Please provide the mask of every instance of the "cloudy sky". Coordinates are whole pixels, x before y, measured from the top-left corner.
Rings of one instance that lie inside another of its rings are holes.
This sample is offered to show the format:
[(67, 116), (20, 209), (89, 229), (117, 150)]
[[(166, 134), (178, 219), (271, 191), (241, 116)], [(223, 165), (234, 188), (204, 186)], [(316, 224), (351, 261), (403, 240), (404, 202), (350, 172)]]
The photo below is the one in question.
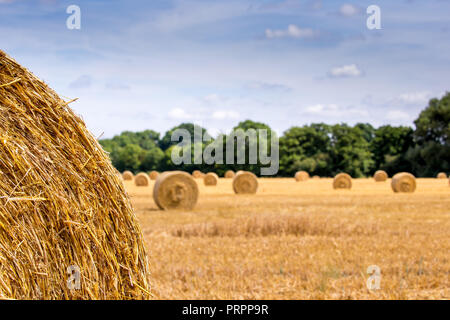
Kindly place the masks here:
[[(389, 123), (410, 125), (431, 97), (441, 97), (450, 87), (450, 0), (414, 1), (410, 0), (358, 1), (351, 2), (327, 0), (139, 0), (135, 1), (115, 0), (64, 1), (52, 0), (0, 0), (0, 47), (45, 81), (66, 99), (80, 98), (71, 106), (85, 121), (96, 136), (110, 137), (122, 131), (152, 129), (162, 132), (182, 122), (195, 122), (203, 125), (212, 133), (227, 132), (241, 120), (250, 119), (267, 123), (280, 133), (292, 126), (315, 122), (338, 123), (369, 122), (376, 126)], [(81, 30), (71, 30), (66, 27), (67, 7), (74, 4), (81, 8)], [(381, 30), (369, 30), (366, 25), (368, 6), (373, 4), (381, 8)]]

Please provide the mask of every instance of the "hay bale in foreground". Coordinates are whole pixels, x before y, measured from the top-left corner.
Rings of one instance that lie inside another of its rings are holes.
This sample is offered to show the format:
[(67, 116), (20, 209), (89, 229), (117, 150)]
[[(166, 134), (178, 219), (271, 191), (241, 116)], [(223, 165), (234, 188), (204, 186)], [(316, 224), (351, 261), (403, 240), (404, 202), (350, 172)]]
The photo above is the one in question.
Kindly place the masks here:
[(192, 176), (196, 179), (199, 179), (204, 177), (204, 173), (199, 170), (195, 170), (192, 172)]
[(403, 173), (397, 173), (397, 174), (393, 176), (392, 180), (391, 185), (392, 190), (397, 193), (412, 193), (415, 191), (416, 187), (416, 181), (415, 176), (411, 174), (406, 172), (401, 172)]
[[(81, 120), (54, 91), (0, 50), (0, 298), (29, 299), (132, 299), (149, 298), (149, 271), (142, 233), (127, 196), (121, 179), (112, 165), (108, 156)], [(79, 290), (71, 290), (68, 285), (68, 270), (79, 270), (80, 274)]]
[(333, 188), (336, 189), (351, 189), (352, 187), (352, 178), (349, 174), (345, 173), (338, 173), (340, 174), (336, 175), (333, 181)]
[(150, 179), (152, 180), (156, 180), (159, 175), (159, 172), (157, 171), (151, 171), (149, 174)]
[(218, 182), (219, 178), (217, 174), (212, 172), (208, 172), (203, 178), (203, 179), (205, 186), (216, 186)]
[(440, 172), (437, 176), (438, 179), (447, 179), (447, 174), (444, 172)]
[(227, 170), (225, 173), (224, 177), (230, 179), (234, 178), (235, 174), (236, 173), (232, 170)]
[(258, 186), (258, 181), (256, 175), (250, 172), (244, 171), (240, 171), (235, 176), (232, 183), (234, 192), (237, 194), (254, 194), (257, 192)]
[(137, 175), (136, 176), (134, 180), (136, 186), (141, 187), (149, 186), (150, 182), (150, 178), (147, 173), (142, 172)]
[(388, 175), (385, 171), (381, 170), (377, 170), (379, 171), (376, 171), (373, 177), (376, 182), (383, 182), (387, 180), (388, 179)]
[(153, 197), (155, 202), (159, 208), (164, 210), (173, 209), (177, 209), (192, 210), (197, 203), (199, 192), (197, 184), (191, 175), (182, 171), (163, 172), (156, 180), (153, 192)]
[(298, 181), (305, 181), (309, 179), (310, 177), (309, 173), (305, 171), (299, 171), (298, 172), (297, 171), (295, 175), (295, 179), (298, 183)]
[(132, 172), (130, 171), (124, 171), (122, 175), (123, 180), (128, 181), (129, 181), (133, 180), (134, 176)]

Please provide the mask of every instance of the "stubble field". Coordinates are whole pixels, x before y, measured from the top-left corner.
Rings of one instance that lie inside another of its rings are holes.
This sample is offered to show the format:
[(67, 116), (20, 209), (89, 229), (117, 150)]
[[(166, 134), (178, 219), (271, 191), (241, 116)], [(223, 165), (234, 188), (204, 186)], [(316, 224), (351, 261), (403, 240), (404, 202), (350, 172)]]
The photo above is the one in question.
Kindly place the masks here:
[[(355, 179), (352, 190), (332, 190), (332, 179), (309, 180), (305, 182), (297, 182), (292, 178), (261, 178), (257, 195), (234, 195), (230, 179), (221, 178), (217, 186), (205, 187), (201, 179), (197, 179), (200, 191), (199, 202), (193, 211), (159, 211), (152, 198), (153, 181), (149, 187), (136, 187), (132, 182), (124, 181), (143, 231), (150, 258), (152, 289), (154, 299), (450, 299), (450, 188), (447, 180), (419, 179), (415, 194), (394, 194), (390, 187), (390, 181), (377, 183), (371, 179)], [(368, 290), (366, 283), (369, 277), (366, 269), (374, 264), (381, 270), (380, 290)]]

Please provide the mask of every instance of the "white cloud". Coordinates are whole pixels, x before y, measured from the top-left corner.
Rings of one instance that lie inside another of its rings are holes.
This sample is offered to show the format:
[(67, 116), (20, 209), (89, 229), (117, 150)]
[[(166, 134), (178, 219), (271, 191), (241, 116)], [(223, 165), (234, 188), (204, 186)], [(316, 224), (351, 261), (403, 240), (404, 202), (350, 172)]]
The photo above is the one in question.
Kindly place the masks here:
[(319, 115), (323, 117), (333, 118), (337, 118), (341, 119), (348, 115), (365, 116), (369, 115), (368, 111), (362, 108), (348, 107), (341, 107), (336, 104), (318, 104), (314, 105), (308, 106), (305, 109), (305, 113), (313, 115)]
[(168, 114), (169, 118), (174, 119), (191, 119), (192, 117), (190, 114), (186, 113), (186, 111), (184, 109), (180, 108), (175, 108), (171, 110), (170, 110)]
[(332, 77), (356, 77), (361, 76), (362, 73), (360, 69), (354, 64), (350, 64), (352, 65), (346, 65), (338, 67), (335, 67), (330, 70), (329, 75)]
[(407, 104), (412, 104), (427, 103), (431, 97), (431, 93), (428, 91), (424, 91), (422, 92), (418, 92), (406, 93), (399, 95), (397, 100)]
[(218, 110), (220, 111), (216, 111), (212, 114), (212, 118), (217, 120), (234, 119), (238, 119), (240, 115), (239, 114), (238, 112), (229, 110)]
[(402, 120), (408, 120), (410, 119), (410, 115), (407, 113), (403, 111), (399, 110), (390, 110), (386, 115), (386, 119), (391, 121)]
[(317, 32), (310, 28), (300, 28), (296, 25), (290, 24), (286, 30), (278, 30), (266, 29), (265, 33), (266, 37), (270, 39), (275, 38), (289, 37), (296, 38), (312, 38), (316, 36)]
[(340, 7), (339, 12), (340, 14), (348, 17), (353, 16), (359, 13), (360, 11), (357, 7), (351, 4), (344, 4)]

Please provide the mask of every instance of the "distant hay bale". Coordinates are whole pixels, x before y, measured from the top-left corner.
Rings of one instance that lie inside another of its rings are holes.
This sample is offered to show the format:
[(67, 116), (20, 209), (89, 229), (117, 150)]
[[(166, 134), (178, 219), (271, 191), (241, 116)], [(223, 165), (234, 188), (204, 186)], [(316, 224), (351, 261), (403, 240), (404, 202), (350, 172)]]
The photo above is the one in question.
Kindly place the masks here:
[(205, 186), (216, 186), (218, 182), (219, 178), (217, 174), (212, 172), (208, 172), (203, 178), (203, 179)]
[(157, 171), (151, 171), (149, 174), (150, 179), (152, 180), (156, 180), (159, 175), (159, 172)]
[(124, 171), (122, 175), (123, 180), (128, 181), (129, 181), (133, 180), (134, 176), (132, 172), (130, 171)]
[[(0, 50), (0, 299), (150, 299), (149, 268), (142, 233), (127, 196), (121, 179), (112, 165), (108, 156), (83, 122), (53, 90), (7, 55)], [(69, 282), (69, 272), (80, 276), (78, 281)]]
[(258, 181), (256, 175), (250, 172), (244, 171), (240, 171), (239, 173), (234, 176), (232, 184), (233, 184), (233, 189), (236, 194), (254, 194), (257, 192), (258, 186)]
[(173, 171), (171, 172), (165, 172), (159, 175), (155, 183), (153, 194), (154, 201), (160, 209), (166, 210), (175, 209), (192, 210), (195, 206), (197, 202), (199, 193), (198, 187), (192, 176), (185, 172), (181, 171)]
[(415, 191), (416, 187), (416, 181), (415, 176), (411, 174), (406, 172), (401, 172), (403, 173), (397, 173), (397, 174), (393, 176), (391, 184), (392, 190), (397, 193), (412, 193)]
[(388, 179), (388, 175), (385, 171), (381, 170), (377, 170), (379, 171), (376, 171), (373, 177), (376, 182), (383, 182), (387, 180)]
[(447, 174), (444, 172), (440, 172), (437, 176), (438, 179), (447, 179)]
[(150, 182), (150, 178), (147, 173), (141, 172), (134, 178), (135, 185), (139, 187), (149, 186)]
[(226, 178), (230, 178), (230, 179), (234, 178), (235, 174), (236, 173), (232, 170), (228, 170), (227, 172), (226, 170), (224, 177)]
[(297, 173), (296, 171), (295, 178), (297, 182), (300, 181), (305, 181), (309, 179), (310, 177), (309, 173), (305, 171), (298, 171)]
[(333, 188), (336, 189), (351, 189), (352, 187), (352, 178), (349, 174), (345, 173), (338, 173), (340, 174), (336, 175), (333, 181)]
[(192, 172), (192, 176), (196, 179), (199, 179), (204, 177), (204, 173), (199, 170), (195, 170)]
[(317, 175), (315, 175), (311, 178), (313, 179), (317, 179), (315, 180), (320, 179), (321, 179), (321, 177)]

